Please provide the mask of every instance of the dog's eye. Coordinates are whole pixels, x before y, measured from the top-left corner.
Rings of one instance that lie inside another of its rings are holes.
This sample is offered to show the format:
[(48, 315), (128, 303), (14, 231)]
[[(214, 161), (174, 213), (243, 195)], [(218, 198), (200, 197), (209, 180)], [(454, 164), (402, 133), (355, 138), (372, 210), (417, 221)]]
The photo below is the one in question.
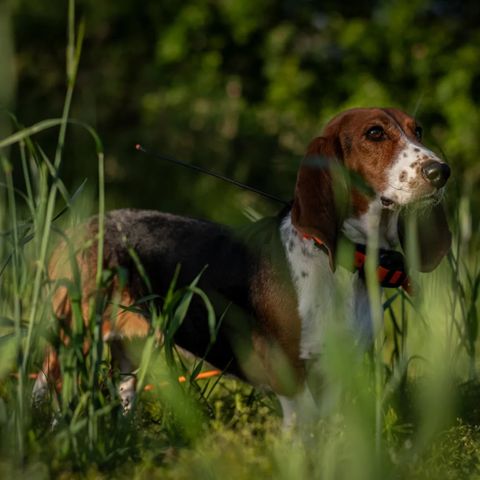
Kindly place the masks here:
[(379, 126), (374, 126), (369, 128), (366, 132), (366, 137), (370, 140), (376, 141), (380, 141), (384, 139), (385, 137), (385, 132), (383, 128)]
[(414, 131), (416, 138), (420, 141), (422, 140), (423, 132), (423, 131), (422, 127), (418, 126), (416, 126)]

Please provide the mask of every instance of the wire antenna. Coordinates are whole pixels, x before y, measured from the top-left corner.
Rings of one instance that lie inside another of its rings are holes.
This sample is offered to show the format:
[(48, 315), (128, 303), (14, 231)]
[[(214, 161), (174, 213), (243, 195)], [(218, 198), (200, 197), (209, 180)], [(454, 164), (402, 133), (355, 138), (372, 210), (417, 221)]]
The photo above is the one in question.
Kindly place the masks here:
[(177, 165), (214, 177), (223, 181), (234, 185), (245, 190), (250, 191), (269, 199), (284, 205), (288, 205), (290, 203), (276, 196), (242, 183), (230, 178), (200, 166), (190, 164), (165, 155), (151, 152), (140, 144), (136, 144), (134, 149), (151, 157)]

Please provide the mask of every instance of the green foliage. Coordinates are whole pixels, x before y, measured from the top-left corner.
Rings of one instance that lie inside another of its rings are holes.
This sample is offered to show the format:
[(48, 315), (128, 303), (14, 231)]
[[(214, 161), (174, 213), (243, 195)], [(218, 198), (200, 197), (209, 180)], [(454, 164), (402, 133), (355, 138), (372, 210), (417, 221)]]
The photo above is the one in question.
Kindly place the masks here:
[[(416, 115), (425, 127), (427, 142), (446, 153), (454, 168), (454, 176), (471, 175), (478, 155), (477, 133), (480, 127), (480, 33), (477, 27), (479, 13), (477, 1), (449, 2), (441, 0), (350, 2), (263, 1), (191, 0), (184, 2), (99, 2), (84, 0), (77, 7), (86, 24), (85, 45), (73, 114), (95, 127), (106, 145), (106, 176), (109, 206), (140, 206), (209, 217), (235, 223), (243, 213), (239, 206), (273, 211), (252, 194), (240, 193), (218, 182), (164, 164), (135, 152), (133, 147), (138, 141), (164, 154), (209, 167), (287, 198), (291, 196), (298, 163), (308, 142), (333, 115), (346, 108), (356, 106), (397, 106)], [(26, 125), (56, 114), (64, 93), (64, 41), (65, 9), (50, 6), (42, 7), (32, 0), (18, 0), (12, 4), (19, 92), (15, 110)], [(81, 132), (73, 132), (67, 148), (68, 160), (61, 169), (68, 185), (82, 177), (95, 178), (96, 167), (89, 144)], [(478, 199), (474, 199), (474, 211), (478, 211)]]

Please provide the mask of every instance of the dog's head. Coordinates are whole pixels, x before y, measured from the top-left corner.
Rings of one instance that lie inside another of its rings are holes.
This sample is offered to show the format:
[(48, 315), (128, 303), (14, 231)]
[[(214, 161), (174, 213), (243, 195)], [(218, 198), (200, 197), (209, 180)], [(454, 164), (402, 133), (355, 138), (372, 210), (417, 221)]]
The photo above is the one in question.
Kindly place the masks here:
[[(447, 164), (422, 144), (422, 130), (414, 118), (396, 109), (350, 109), (337, 116), (328, 123), (322, 135), (311, 142), (298, 175), (292, 212), (292, 222), (302, 232), (320, 238), (328, 250), (333, 264), (338, 235), (346, 217), (359, 217), (367, 212), (374, 204), (384, 209), (396, 211), (411, 205), (431, 206), (431, 211), (428, 217), (429, 226), (419, 230), (420, 256), (420, 270), (425, 271), (433, 270), (449, 249), (451, 240), (443, 209), (440, 203), (445, 185), (450, 175), (450, 170)], [(344, 200), (339, 202), (340, 192), (346, 186)], [(334, 175), (335, 171), (343, 171), (349, 175)], [(337, 181), (339, 177), (348, 180), (344, 183)]]

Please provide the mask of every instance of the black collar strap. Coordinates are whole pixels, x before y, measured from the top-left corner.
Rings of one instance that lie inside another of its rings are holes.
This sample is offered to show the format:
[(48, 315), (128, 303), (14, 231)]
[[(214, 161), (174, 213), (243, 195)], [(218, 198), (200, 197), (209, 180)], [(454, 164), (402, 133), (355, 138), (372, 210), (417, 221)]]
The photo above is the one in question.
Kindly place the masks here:
[[(404, 256), (399, 252), (394, 250), (380, 249), (378, 250), (379, 257), (377, 269), (377, 276), (380, 286), (387, 288), (397, 288), (402, 287), (407, 293), (411, 293), (411, 283), (405, 268)], [(366, 246), (362, 244), (355, 244), (355, 250), (354, 261), (355, 269), (359, 271), (360, 276), (364, 277), (365, 273), (366, 253)]]
[[(380, 285), (385, 288), (397, 288), (402, 287), (407, 293), (411, 294), (411, 283), (405, 268), (404, 256), (400, 252), (393, 250), (379, 249), (379, 257), (377, 269), (377, 277)], [(354, 265), (354, 270), (358, 271), (360, 276), (365, 278), (366, 246), (363, 244), (355, 244)], [(323, 251), (327, 251), (325, 245), (319, 238), (309, 235), (303, 234), (304, 238), (313, 240), (315, 246)]]

